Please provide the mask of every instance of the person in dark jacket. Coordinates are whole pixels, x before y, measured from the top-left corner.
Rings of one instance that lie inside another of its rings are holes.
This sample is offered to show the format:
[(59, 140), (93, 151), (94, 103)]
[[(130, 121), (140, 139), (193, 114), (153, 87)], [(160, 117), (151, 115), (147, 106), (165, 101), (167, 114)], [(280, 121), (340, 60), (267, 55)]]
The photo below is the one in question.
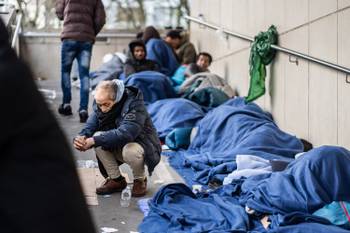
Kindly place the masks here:
[(179, 46), (176, 51), (176, 52), (181, 64), (188, 64), (195, 63), (196, 61), (197, 56), (195, 47), (194, 46), (189, 40), (189, 36), (187, 32), (186, 31), (182, 31), (180, 35), (181, 35), (181, 41)]
[(147, 188), (147, 181), (144, 166), (146, 164), (150, 175), (160, 160), (161, 148), (157, 133), (144, 104), (142, 92), (134, 87), (124, 87), (123, 81), (117, 80), (111, 81), (103, 81), (96, 87), (94, 111), (88, 120), (84, 128), (74, 140), (74, 146), (77, 150), (84, 151), (94, 147), (98, 159), (101, 172), (106, 178), (105, 183), (96, 189), (96, 194), (103, 195), (122, 191), (127, 185), (126, 181), (119, 171), (119, 164), (125, 162), (130, 166), (133, 172), (134, 179), (134, 183), (132, 191), (132, 196), (136, 197), (145, 196)]
[(140, 72), (149, 70), (152, 71), (158, 71), (159, 69), (157, 63), (151, 60), (145, 58), (147, 54), (146, 50), (146, 46), (142, 40), (133, 40), (129, 45), (129, 49), (130, 53), (129, 57), (126, 62), (124, 68), (125, 77), (127, 77), (131, 75), (132, 74)]
[(77, 0), (56, 0), (55, 5), (57, 17), (61, 20), (63, 20), (63, 31), (61, 35), (62, 42), (61, 55), (61, 85), (63, 93), (63, 99), (58, 111), (62, 115), (72, 115), (72, 109), (70, 105), (71, 99), (71, 85), (70, 74), (72, 67), (73, 60), (76, 59), (78, 63), (80, 83), (80, 101), (79, 112), (80, 122), (86, 122), (88, 115), (89, 87), (89, 73), (92, 48), (96, 36), (101, 30), (105, 23), (105, 12), (103, 4), (101, 0), (91, 0), (87, 1)]
[(0, 18), (0, 92), (3, 98), (0, 98), (0, 103), (3, 109), (0, 119), (1, 134), (0, 139), (0, 149), (1, 153), (0, 160), (1, 167), (0, 174), (0, 197), (1, 203), (0, 212), (1, 224), (0, 233), (74, 233), (78, 232), (95, 233), (94, 226), (85, 201), (78, 177), (70, 148), (57, 122), (39, 92), (29, 69), (25, 64), (18, 59), (8, 42), (8, 33)]

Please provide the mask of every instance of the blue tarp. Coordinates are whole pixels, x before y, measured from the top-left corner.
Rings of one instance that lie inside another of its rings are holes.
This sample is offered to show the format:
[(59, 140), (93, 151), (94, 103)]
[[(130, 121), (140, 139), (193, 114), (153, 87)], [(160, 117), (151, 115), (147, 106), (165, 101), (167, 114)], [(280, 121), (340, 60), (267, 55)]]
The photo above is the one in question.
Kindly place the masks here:
[[(330, 146), (324, 146), (308, 152), (290, 164), (286, 170), (281, 172), (275, 172), (270, 175), (261, 175), (245, 179), (237, 180), (214, 191), (195, 195), (185, 184), (173, 184), (162, 187), (150, 202), (150, 211), (139, 227), (140, 232), (148, 233), (153, 232), (246, 232), (303, 233), (324, 233), (328, 232), (341, 233), (349, 233), (350, 231), (331, 225), (328, 220), (309, 214), (316, 209), (333, 201), (350, 199), (349, 189), (350, 185), (350, 152), (343, 148)], [(259, 222), (264, 214), (270, 214), (271, 224), (266, 231)], [(244, 210), (245, 204), (262, 213), (249, 215)]]
[(157, 130), (159, 137), (163, 140), (173, 129), (178, 128), (193, 127), (197, 121), (204, 117), (205, 113), (201, 107), (195, 103), (186, 99), (178, 98), (168, 99), (160, 100), (148, 106), (148, 111)]
[(236, 98), (226, 102), (208, 113), (202, 120), (198, 122), (198, 132), (192, 143), (187, 151), (169, 152), (170, 157), (169, 160), (171, 165), (184, 177), (187, 183), (191, 185), (194, 182), (205, 184), (212, 180), (217, 180), (222, 181), (224, 177), (236, 169), (235, 156), (241, 154), (255, 155), (267, 159), (284, 159), (293, 158), (295, 154), (303, 151), (303, 146), (299, 139), (280, 130), (274, 122), (269, 114), (253, 103), (246, 104), (243, 98)]
[(142, 91), (145, 103), (152, 103), (156, 101), (161, 99), (172, 98), (176, 97), (176, 93), (172, 87), (170, 79), (166, 76), (158, 72), (152, 71), (145, 71), (137, 73), (131, 75), (124, 81), (126, 85), (130, 86), (134, 86), (138, 88)]
[(179, 66), (179, 64), (175, 56), (175, 54), (170, 46), (166, 44), (166, 42), (160, 39), (157, 39), (153, 38), (148, 41), (146, 45), (147, 55), (147, 59), (153, 60), (154, 61), (158, 63), (160, 67), (160, 72), (166, 75), (166, 76), (171, 77)]

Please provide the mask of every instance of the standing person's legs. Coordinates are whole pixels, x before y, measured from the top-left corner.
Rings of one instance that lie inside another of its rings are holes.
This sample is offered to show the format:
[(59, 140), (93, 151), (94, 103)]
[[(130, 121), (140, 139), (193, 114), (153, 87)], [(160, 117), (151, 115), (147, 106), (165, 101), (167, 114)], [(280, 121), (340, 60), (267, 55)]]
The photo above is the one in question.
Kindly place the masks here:
[(90, 42), (80, 42), (80, 45), (79, 52), (77, 56), (78, 65), (79, 69), (79, 76), (81, 85), (80, 86), (80, 104), (79, 111), (86, 110), (88, 109), (89, 95), (89, 90), (90, 86), (89, 79), (89, 73), (90, 65), (92, 50), (92, 43)]
[(72, 40), (63, 40), (61, 50), (61, 86), (63, 94), (63, 97), (62, 104), (59, 109), (59, 113), (63, 114), (64, 115), (72, 115), (71, 108), (69, 105), (71, 101), (71, 85), (70, 74), (72, 66), (73, 61), (77, 53), (77, 42)]

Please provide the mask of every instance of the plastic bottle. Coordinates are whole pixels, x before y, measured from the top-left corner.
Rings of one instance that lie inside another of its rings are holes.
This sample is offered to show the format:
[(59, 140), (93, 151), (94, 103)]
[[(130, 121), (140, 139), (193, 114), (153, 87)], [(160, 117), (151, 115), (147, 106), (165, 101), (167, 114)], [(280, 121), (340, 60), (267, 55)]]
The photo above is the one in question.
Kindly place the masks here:
[(129, 186), (128, 186), (122, 191), (120, 201), (120, 205), (123, 207), (129, 207), (131, 198), (131, 190)]

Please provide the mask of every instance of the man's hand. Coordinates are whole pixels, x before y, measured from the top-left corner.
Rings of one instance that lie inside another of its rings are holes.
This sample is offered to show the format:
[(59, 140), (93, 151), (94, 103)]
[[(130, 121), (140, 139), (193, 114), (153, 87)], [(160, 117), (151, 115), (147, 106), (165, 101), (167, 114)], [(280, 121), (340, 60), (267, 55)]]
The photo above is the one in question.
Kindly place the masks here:
[(86, 144), (86, 137), (84, 136), (78, 136), (74, 138), (73, 144), (76, 149), (80, 151), (84, 151), (87, 149), (84, 149)]
[(84, 151), (85, 150), (87, 150), (94, 146), (95, 142), (93, 138), (94, 137), (92, 137), (85, 139)]

